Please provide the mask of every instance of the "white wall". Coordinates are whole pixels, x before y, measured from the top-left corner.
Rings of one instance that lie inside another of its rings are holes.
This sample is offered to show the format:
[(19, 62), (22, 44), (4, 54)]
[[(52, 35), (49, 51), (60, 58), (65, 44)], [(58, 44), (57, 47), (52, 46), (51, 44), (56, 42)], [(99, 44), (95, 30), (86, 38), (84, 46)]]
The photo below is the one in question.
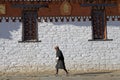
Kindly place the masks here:
[(88, 21), (84, 22), (67, 22), (61, 23), (63, 22), (54, 23), (56, 22), (51, 23), (47, 23), (43, 22), (38, 24), (39, 25), (38, 29), (39, 35), (39, 40), (43, 41), (42, 42), (30, 43), (20, 43), (17, 41), (21, 41), (22, 31), (22, 24), (17, 21), (16, 23), (12, 22), (11, 20), (8, 24), (8, 22), (3, 21), (0, 25), (0, 71), (7, 72), (21, 72), (28, 71), (26, 72), (35, 71), (51, 71), (55, 69), (55, 53), (54, 46), (59, 45), (61, 50), (62, 50), (65, 58), (65, 61), (67, 69), (76, 71), (80, 70), (87, 71), (98, 70), (96, 71), (107, 70), (113, 70), (120, 69), (120, 22), (116, 21), (113, 22), (111, 21), (108, 22), (108, 39), (113, 39), (113, 41), (87, 41), (92, 38), (91, 33), (92, 35), (91, 26), (91, 22)]

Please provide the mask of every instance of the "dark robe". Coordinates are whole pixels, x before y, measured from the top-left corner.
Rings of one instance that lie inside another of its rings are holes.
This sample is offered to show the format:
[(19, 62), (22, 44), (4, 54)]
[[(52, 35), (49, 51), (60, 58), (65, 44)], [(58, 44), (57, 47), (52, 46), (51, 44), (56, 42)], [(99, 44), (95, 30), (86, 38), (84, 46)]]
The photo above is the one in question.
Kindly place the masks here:
[(59, 58), (57, 62), (56, 67), (58, 69), (66, 69), (64, 61), (64, 57), (61, 51), (62, 50), (58, 50), (56, 53), (56, 57), (58, 57)]

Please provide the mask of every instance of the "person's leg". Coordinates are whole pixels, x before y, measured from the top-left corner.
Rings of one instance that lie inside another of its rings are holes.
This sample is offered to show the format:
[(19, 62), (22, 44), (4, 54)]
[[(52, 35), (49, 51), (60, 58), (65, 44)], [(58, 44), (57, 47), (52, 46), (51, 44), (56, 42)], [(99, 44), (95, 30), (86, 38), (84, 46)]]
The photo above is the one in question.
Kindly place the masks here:
[(65, 63), (63, 59), (63, 67), (65, 68), (63, 68), (66, 73), (67, 75), (68, 73), (68, 72), (65, 66)]
[(66, 73), (67, 75), (68, 73), (68, 72), (66, 68), (64, 68), (64, 70)]
[(58, 74), (58, 70), (59, 71), (57, 67), (56, 69), (56, 74)]

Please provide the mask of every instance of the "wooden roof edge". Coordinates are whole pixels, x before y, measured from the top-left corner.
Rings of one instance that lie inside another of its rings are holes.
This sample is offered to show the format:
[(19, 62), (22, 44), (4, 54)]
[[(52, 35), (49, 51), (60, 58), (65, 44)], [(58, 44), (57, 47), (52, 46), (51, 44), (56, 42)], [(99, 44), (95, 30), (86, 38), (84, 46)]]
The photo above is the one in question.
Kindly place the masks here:
[[(0, 0), (0, 2), (7, 2), (5, 1), (9, 2), (7, 1), (11, 2), (22, 1), (20, 2), (24, 1), (22, 2), (26, 1), (30, 1), (33, 2), (34, 1), (43, 2), (47, 2), (54, 1), (54, 2), (58, 1), (62, 2), (60, 1), (64, 2), (62, 1), (67, 1), (72, 2), (70, 1), (77, 2), (87, 2), (89, 1), (81, 0)], [(106, 0), (103, 2), (118, 2), (120, 0)]]

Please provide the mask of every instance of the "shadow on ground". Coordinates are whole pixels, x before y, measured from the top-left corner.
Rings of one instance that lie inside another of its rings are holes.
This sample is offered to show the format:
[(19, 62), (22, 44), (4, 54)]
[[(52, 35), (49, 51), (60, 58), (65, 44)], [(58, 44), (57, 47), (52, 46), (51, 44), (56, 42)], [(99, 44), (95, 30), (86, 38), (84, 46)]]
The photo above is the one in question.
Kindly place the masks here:
[(77, 73), (72, 75), (75, 76), (82, 75), (85, 76), (95, 76), (100, 75), (109, 74), (113, 72), (90, 72), (88, 73)]

